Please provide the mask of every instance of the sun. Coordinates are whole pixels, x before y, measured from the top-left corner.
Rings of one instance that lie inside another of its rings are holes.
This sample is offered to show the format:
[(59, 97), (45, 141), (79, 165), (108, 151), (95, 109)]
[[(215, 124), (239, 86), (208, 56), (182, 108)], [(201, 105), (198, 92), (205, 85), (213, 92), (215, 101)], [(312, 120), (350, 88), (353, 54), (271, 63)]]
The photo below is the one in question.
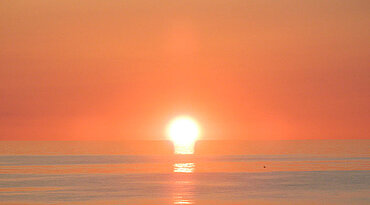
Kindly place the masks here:
[(178, 153), (184, 152), (183, 151), (179, 151), (180, 148), (193, 149), (194, 144), (198, 138), (200, 134), (200, 129), (198, 124), (195, 120), (188, 116), (179, 116), (172, 120), (169, 124), (167, 130), (167, 134), (168, 136), (175, 145), (175, 152)]
[(187, 116), (180, 116), (171, 121), (168, 127), (167, 133), (170, 138), (174, 143), (179, 144), (189, 144), (194, 143), (199, 136), (200, 130), (199, 132), (199, 127), (196, 121), (191, 118)]

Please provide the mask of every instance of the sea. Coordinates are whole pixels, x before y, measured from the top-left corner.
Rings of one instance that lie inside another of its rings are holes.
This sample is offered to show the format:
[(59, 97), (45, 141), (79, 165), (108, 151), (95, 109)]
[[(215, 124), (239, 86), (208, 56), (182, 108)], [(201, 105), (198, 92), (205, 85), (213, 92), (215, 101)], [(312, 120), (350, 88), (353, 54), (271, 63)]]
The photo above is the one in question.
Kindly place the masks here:
[(13, 205), (77, 204), (150, 205), (189, 205), (198, 204), (202, 205), (289, 204), (370, 204), (370, 140), (298, 140), (266, 141), (238, 141), (212, 140), (196, 142), (193, 154), (175, 154), (174, 146), (168, 141), (134, 140), (136, 141), (0, 141), (0, 204)]

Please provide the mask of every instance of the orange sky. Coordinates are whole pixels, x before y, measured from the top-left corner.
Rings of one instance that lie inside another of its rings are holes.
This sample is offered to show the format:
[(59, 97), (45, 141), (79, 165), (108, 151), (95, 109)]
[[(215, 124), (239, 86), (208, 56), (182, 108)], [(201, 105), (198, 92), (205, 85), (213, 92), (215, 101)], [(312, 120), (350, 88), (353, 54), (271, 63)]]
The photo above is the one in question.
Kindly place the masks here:
[(180, 114), (189, 114), (199, 121), (203, 130), (203, 139), (275, 139), (370, 138), (369, 121), (370, 97), (369, 93), (370, 71), (370, 2), (365, 0), (343, 1), (294, 1), (201, 0), (177, 1), (128, 0), (124, 1), (25, 0), (21, 1), (2, 1), (0, 9), (0, 140), (14, 140), (165, 139), (165, 126), (170, 119)]

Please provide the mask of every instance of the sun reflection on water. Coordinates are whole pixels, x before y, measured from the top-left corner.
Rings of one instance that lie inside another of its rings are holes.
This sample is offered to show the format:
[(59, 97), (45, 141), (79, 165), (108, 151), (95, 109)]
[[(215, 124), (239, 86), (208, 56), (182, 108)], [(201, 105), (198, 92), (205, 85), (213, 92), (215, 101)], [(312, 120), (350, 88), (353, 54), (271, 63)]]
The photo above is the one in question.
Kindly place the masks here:
[(174, 166), (174, 172), (181, 173), (192, 173), (194, 170), (194, 163), (175, 163)]
[(173, 166), (174, 177), (173, 198), (173, 204), (176, 205), (189, 205), (194, 204), (194, 185), (193, 174), (195, 167), (195, 163), (174, 163)]
[(186, 205), (190, 204), (194, 204), (194, 201), (193, 200), (185, 199), (181, 196), (177, 196), (177, 199), (175, 196), (174, 203), (176, 205), (188, 204)]
[(174, 143), (175, 153), (176, 154), (194, 154), (194, 144), (193, 142), (191, 143), (184, 144), (182, 143)]

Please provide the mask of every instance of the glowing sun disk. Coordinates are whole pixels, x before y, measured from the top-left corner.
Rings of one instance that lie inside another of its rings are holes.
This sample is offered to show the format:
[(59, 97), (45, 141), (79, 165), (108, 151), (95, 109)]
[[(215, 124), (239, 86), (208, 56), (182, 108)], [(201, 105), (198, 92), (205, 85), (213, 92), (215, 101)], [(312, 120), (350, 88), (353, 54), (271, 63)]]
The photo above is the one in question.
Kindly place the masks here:
[(170, 124), (167, 131), (170, 138), (175, 144), (188, 145), (192, 144), (195, 142), (199, 135), (199, 128), (196, 122), (192, 118), (184, 116), (180, 117), (178, 117), (173, 120)]

